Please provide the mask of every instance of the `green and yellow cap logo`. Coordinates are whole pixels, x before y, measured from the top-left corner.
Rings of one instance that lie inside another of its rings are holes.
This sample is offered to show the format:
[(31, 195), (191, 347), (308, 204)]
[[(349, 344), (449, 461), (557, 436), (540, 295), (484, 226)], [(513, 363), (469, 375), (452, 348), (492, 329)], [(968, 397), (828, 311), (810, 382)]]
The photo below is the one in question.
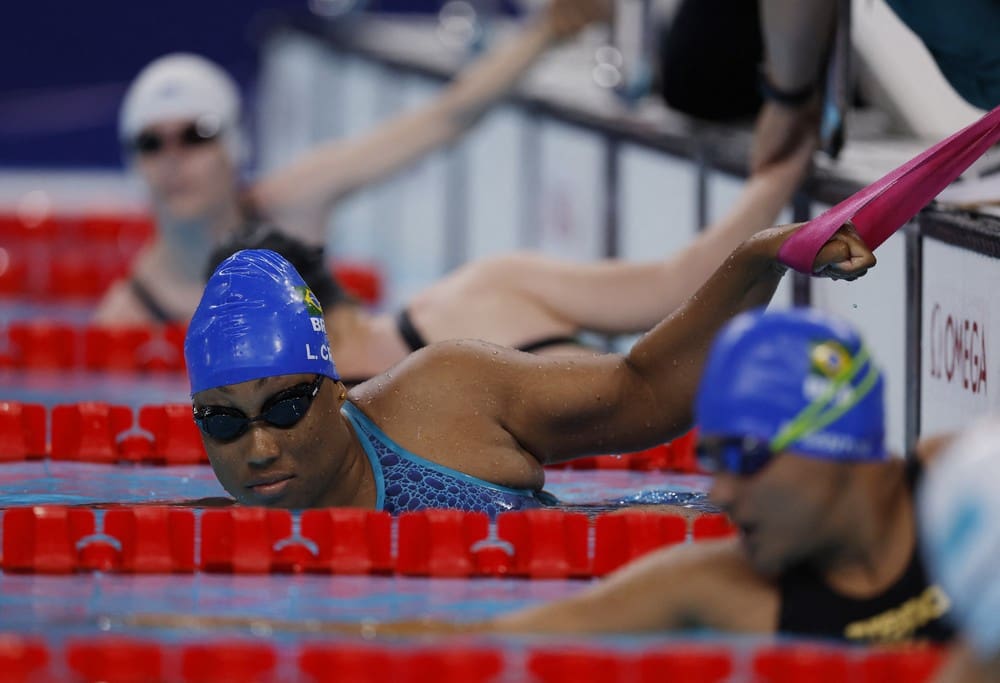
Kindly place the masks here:
[(302, 295), (302, 300), (310, 316), (317, 317), (323, 317), (323, 312), (320, 303), (311, 289), (306, 286), (298, 286), (294, 288)]
[(814, 345), (810, 351), (811, 369), (829, 379), (834, 379), (840, 376), (851, 366), (851, 354), (840, 344), (834, 341), (826, 341)]

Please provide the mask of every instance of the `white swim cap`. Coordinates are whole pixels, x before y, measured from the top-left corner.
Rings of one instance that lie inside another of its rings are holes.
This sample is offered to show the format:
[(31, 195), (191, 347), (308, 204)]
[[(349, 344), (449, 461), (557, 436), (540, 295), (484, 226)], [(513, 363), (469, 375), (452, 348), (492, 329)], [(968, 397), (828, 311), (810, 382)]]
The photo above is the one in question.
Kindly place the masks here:
[(223, 140), (236, 160), (241, 160), (243, 151), (240, 124), (241, 105), (239, 91), (233, 79), (218, 65), (198, 55), (185, 53), (175, 53), (158, 58), (143, 69), (129, 87), (120, 110), (119, 125), (120, 139), (124, 142), (130, 141), (149, 125), (173, 119), (189, 119), (196, 120), (211, 117), (222, 131)]
[(938, 581), (953, 603), (952, 613), (964, 637), (979, 658), (985, 661), (1000, 654), (1000, 419), (994, 418), (977, 424), (955, 441), (928, 470), (919, 495), (919, 523), (925, 556), (934, 579)]

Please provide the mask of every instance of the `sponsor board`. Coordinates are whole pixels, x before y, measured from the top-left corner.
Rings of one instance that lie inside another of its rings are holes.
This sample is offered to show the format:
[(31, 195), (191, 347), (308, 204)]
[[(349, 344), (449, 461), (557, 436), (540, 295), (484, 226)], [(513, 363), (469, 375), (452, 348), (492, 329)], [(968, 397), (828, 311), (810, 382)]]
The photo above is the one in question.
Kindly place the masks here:
[(927, 435), (964, 426), (977, 417), (1000, 408), (1000, 388), (997, 384), (996, 364), (1000, 359), (996, 325), (1000, 320), (1000, 302), (995, 295), (1000, 282), (1000, 264), (998, 260), (930, 239), (924, 239), (921, 383), (921, 434)]

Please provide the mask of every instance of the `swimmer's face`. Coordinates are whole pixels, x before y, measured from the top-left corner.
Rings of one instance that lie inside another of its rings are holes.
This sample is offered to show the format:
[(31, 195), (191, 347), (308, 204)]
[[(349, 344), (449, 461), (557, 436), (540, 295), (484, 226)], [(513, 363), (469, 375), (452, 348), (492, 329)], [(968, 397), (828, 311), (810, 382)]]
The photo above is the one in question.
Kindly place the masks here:
[[(222, 486), (241, 504), (298, 509), (320, 506), (324, 497), (333, 490), (338, 478), (338, 463), (333, 455), (336, 451), (335, 444), (331, 444), (332, 426), (337, 424), (339, 406), (334, 382), (325, 377), (319, 382), (318, 391), (308, 406), (304, 416), (290, 428), (277, 427), (262, 420), (253, 423), (240, 435), (230, 440), (219, 439), (202, 432), (202, 437), (213, 469)], [(233, 409), (252, 418), (272, 410), (271, 416), (287, 415), (288, 404), (274, 408), (282, 400), (301, 401), (311, 393), (317, 379), (316, 375), (296, 374), (266, 378), (200, 392), (193, 397), (196, 412), (209, 407), (229, 414)]]
[(847, 469), (841, 465), (787, 452), (774, 456), (764, 468), (749, 477), (724, 472), (716, 475), (710, 495), (711, 500), (725, 510), (739, 528), (747, 556), (756, 570), (766, 577), (774, 577), (797, 562), (823, 554), (828, 542), (831, 510), (844, 485)]
[(136, 168), (147, 184), (157, 210), (178, 221), (205, 219), (223, 211), (226, 203), (235, 201), (237, 180), (235, 164), (221, 138), (222, 131), (210, 124), (186, 120), (175, 120), (148, 126), (137, 136), (131, 153)]

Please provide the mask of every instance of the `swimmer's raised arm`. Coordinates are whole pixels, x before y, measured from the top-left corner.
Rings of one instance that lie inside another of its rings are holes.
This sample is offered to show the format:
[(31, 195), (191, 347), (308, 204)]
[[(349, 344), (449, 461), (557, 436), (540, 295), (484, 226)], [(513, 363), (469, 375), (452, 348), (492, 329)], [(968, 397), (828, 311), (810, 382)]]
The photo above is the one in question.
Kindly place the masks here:
[[(473, 373), (480, 385), (491, 386), (490, 398), (503, 425), (516, 441), (544, 464), (601, 452), (627, 452), (671, 439), (690, 427), (694, 398), (712, 339), (725, 323), (740, 312), (768, 304), (785, 270), (776, 260), (779, 248), (798, 226), (784, 226), (763, 231), (738, 248), (695, 295), (635, 344), (627, 356), (612, 355), (579, 359), (541, 359), (520, 354), (499, 352), (469, 363), (461, 370)], [(813, 265), (816, 273), (836, 279), (851, 279), (863, 275), (875, 262), (874, 256), (851, 227), (844, 226), (823, 246)]]
[[(373, 130), (354, 139), (330, 142), (260, 182), (253, 190), (255, 203), (282, 225), (306, 225), (325, 226), (325, 220), (302, 220), (305, 216), (324, 219), (334, 203), (362, 187), (382, 180), (430, 152), (453, 142), (474, 124), (499, 99), (503, 96), (546, 49), (556, 42), (571, 36), (590, 23), (607, 19), (610, 13), (610, 0), (551, 0), (550, 5), (515, 37), (464, 70), (440, 95), (426, 105), (377, 125)], [(296, 234), (301, 240), (322, 241), (322, 234)]]

